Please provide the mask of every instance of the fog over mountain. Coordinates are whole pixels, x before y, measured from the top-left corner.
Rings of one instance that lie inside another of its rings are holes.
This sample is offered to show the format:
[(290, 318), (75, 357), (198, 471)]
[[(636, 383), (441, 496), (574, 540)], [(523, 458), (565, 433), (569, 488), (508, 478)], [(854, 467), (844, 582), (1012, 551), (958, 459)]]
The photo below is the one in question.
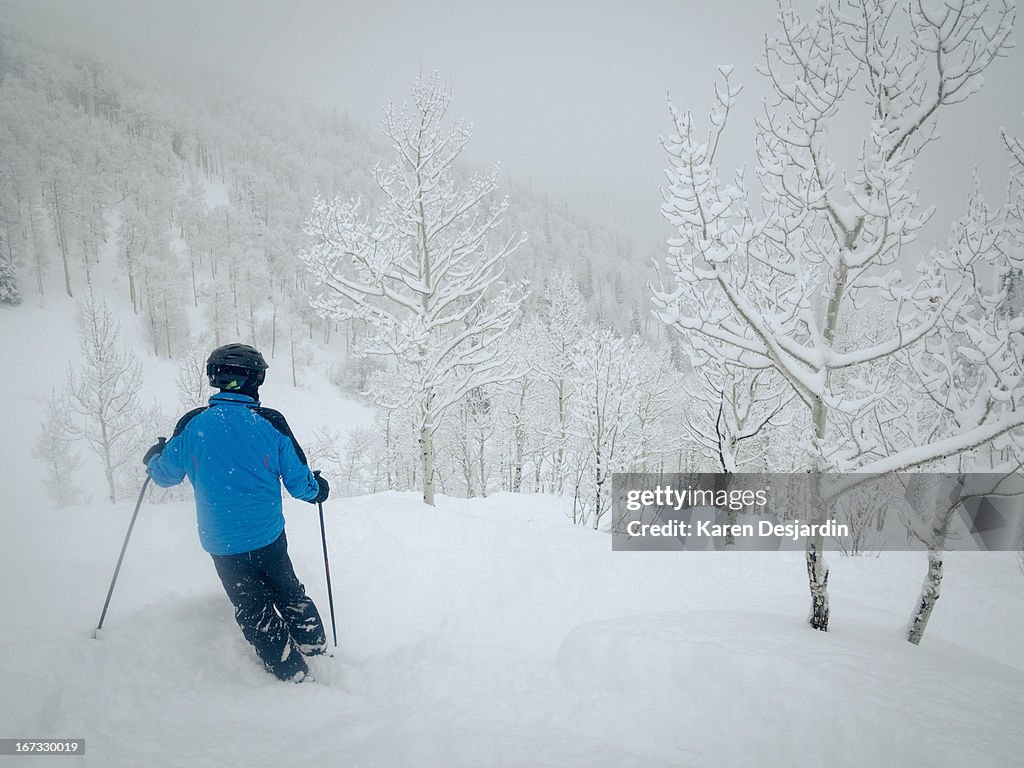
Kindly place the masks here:
[[(503, 3), (468, 0), (409, 2), (182, 0), (178, 2), (3, 0), (3, 14), (26, 15), (86, 46), (120, 50), (147, 67), (146, 59), (161, 59), (209, 79), (222, 79), (339, 111), (366, 125), (375, 127), (387, 99), (402, 101), (416, 72), (438, 70), (455, 85), (454, 113), (470, 118), (476, 129), (465, 157), (474, 162), (499, 160), (511, 178), (613, 218), (639, 232), (668, 233), (658, 212), (665, 157), (657, 136), (670, 130), (665, 96), (701, 117), (710, 105), (717, 64), (734, 64), (736, 80), (744, 85), (723, 150), (723, 159), (736, 166), (751, 164), (752, 123), (765, 88), (754, 68), (763, 55), (764, 34), (772, 27), (777, 5), (766, 0), (728, 0), (716, 3), (662, 0), (625, 4), (605, 0)], [(1019, 79), (1024, 70), (1024, 53), (1018, 47), (985, 74), (986, 87), (967, 104), (944, 115), (940, 129), (948, 144), (968, 144), (971, 151), (944, 154), (940, 163), (922, 163), (918, 173), (924, 202), (938, 205), (938, 221), (947, 222), (963, 208), (974, 164), (979, 166), (984, 190), (995, 197), (1006, 184), (1006, 160), (997, 134), (1001, 125), (1018, 135), (1024, 132), (1024, 107), (1019, 96)], [(846, 155), (852, 160), (863, 126), (851, 126)], [(946, 223), (926, 232), (931, 239), (944, 237)], [(801, 0), (793, 5), (807, 13), (814, 4)]]

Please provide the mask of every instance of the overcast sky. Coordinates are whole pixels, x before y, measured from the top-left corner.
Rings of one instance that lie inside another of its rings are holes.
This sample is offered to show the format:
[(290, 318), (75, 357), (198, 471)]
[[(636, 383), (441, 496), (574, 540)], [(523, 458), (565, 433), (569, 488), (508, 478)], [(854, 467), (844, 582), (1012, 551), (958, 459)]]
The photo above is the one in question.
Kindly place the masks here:
[[(738, 164), (750, 162), (751, 121), (764, 87), (753, 70), (777, 8), (773, 0), (636, 0), (629, 2), (566, 0), (534, 1), (438, 0), (383, 1), (271, 0), (32, 0), (31, 5), (77, 36), (122, 46), (133, 40), (139, 51), (153, 51), (211, 74), (257, 85), (324, 107), (343, 109), (358, 122), (375, 127), (386, 100), (404, 101), (416, 72), (438, 70), (455, 86), (454, 112), (475, 124), (470, 160), (501, 161), (506, 172), (517, 180), (653, 233), (664, 227), (657, 214), (664, 161), (657, 134), (668, 130), (666, 91), (677, 104), (703, 114), (709, 104), (717, 64), (734, 63), (736, 79), (746, 85), (723, 158)], [(973, 164), (980, 164), (987, 191), (1000, 196), (1006, 179), (1006, 164), (998, 138), (999, 125), (1024, 135), (1024, 99), (1020, 85), (1024, 69), (1024, 50), (1018, 48), (989, 71), (985, 90), (970, 102), (946, 113), (942, 127), (946, 149), (934, 145), (917, 178), (926, 202), (939, 202), (942, 227), (962, 209)], [(797, 0), (797, 8), (811, 8), (811, 0)]]

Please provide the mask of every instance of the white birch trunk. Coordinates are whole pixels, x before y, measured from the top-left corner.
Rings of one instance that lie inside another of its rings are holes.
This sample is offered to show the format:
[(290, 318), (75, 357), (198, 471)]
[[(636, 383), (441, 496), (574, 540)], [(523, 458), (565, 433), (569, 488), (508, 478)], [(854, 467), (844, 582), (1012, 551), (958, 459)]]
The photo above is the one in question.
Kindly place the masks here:
[(423, 502), (434, 507), (434, 461), (432, 437), (432, 426), (426, 422), (421, 428), (419, 440), (423, 485)]
[(928, 542), (928, 567), (916, 608), (907, 626), (906, 639), (915, 646), (920, 644), (934, 608), (939, 598), (944, 569), (943, 554), (948, 533), (953, 514), (960, 502), (965, 476), (961, 473), (956, 484), (950, 492), (947, 503), (940, 505), (935, 509), (930, 528), (930, 536)]
[[(930, 548), (928, 554), (928, 568), (916, 609), (908, 625), (906, 635), (908, 641), (915, 645), (919, 645), (931, 616), (934, 607), (940, 596), (941, 581), (943, 576), (943, 560), (941, 546), (939, 549)], [(946, 536), (943, 532), (943, 541)]]

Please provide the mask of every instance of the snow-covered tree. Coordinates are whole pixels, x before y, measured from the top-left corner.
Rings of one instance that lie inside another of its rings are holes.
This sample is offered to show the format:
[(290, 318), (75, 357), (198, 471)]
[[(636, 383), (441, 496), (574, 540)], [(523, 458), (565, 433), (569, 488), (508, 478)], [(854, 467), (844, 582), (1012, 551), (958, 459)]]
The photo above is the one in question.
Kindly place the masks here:
[(792, 391), (770, 370), (751, 371), (727, 364), (721, 365), (714, 357), (693, 360), (693, 378), (686, 390), (691, 407), (692, 418), (687, 421), (687, 431), (695, 442), (721, 473), (756, 472), (763, 470), (763, 455), (756, 450), (744, 450), (775, 421), (781, 421), (783, 412), (792, 398)]
[(501, 281), (505, 263), (522, 240), (514, 235), (498, 238), (497, 230), (509, 205), (507, 200), (491, 202), (498, 183), (497, 167), (461, 180), (455, 164), (471, 135), (470, 126), (461, 120), (448, 127), (444, 121), (453, 93), (436, 75), (413, 82), (413, 109), (389, 104), (384, 111), (383, 129), (395, 152), (389, 163), (375, 167), (373, 175), (383, 197), (378, 207), (369, 215), (362, 200), (317, 199), (305, 227), (314, 242), (301, 256), (319, 284), (313, 303), (326, 318), (364, 320), (368, 331), (359, 348), (362, 354), (392, 355), (398, 363), (395, 372), (417, 406), (422, 488), (425, 503), (433, 504), (435, 478), (433, 437), (442, 415), (476, 388), (507, 378), (507, 352), (500, 343), (519, 313), (522, 291)]
[(1011, 171), (1007, 203), (1005, 207), (1005, 247), (1009, 260), (1000, 281), (1003, 296), (999, 308), (1000, 313), (1007, 318), (1024, 316), (1024, 143), (1017, 137), (1012, 137), (1004, 131), (1002, 136), (1010, 158)]
[[(550, 466), (552, 470), (551, 489), (558, 488), (556, 477), (561, 477), (569, 439), (567, 398), (564, 391), (568, 384), (568, 375), (563, 380), (563, 387), (551, 386), (550, 380), (538, 376), (539, 368), (537, 361), (545, 355), (539, 348), (542, 339), (549, 338), (538, 333), (543, 326), (531, 321), (518, 329), (511, 339), (512, 367), (520, 374), (505, 387), (496, 400), (496, 418), (508, 449), (502, 458), (508, 476), (504, 486), (516, 493), (523, 491), (527, 462), (533, 462), (533, 491), (541, 490), (540, 476), (545, 466)], [(571, 358), (565, 361), (571, 366)]]
[(368, 393), (373, 403), (380, 408), (374, 427), (379, 437), (379, 444), (374, 447), (377, 458), (377, 473), (374, 478), (374, 490), (389, 490), (416, 487), (421, 463), (421, 457), (417, 443), (419, 410), (417, 404), (403, 381), (396, 377), (392, 370), (382, 369), (370, 375)]
[(178, 402), (183, 409), (189, 410), (206, 405), (211, 392), (206, 373), (206, 358), (196, 346), (192, 346), (179, 360), (175, 382), (178, 394)]
[[(16, 185), (9, 170), (5, 168), (0, 170), (0, 304), (21, 304), (21, 298), (15, 266), (15, 250), (14, 241), (17, 237), (15, 232), (24, 227), (18, 227), (18, 219), (24, 206), (16, 194)], [(0, 140), (0, 152), (9, 148)]]
[(673, 373), (664, 356), (657, 354), (639, 337), (621, 338), (607, 327), (595, 327), (575, 346), (572, 388), (577, 395), (573, 398), (571, 429), (576, 439), (579, 453), (574, 458), (573, 520), (599, 528), (611, 504), (611, 478), (613, 472), (650, 470), (647, 462), (662, 419), (679, 401), (672, 396)]
[(522, 356), (535, 376), (543, 383), (547, 397), (553, 404), (551, 417), (538, 425), (541, 442), (551, 450), (548, 491), (561, 494), (565, 488), (571, 437), (570, 426), (574, 395), (574, 371), (576, 350), (588, 331), (585, 318), (585, 303), (583, 295), (569, 271), (560, 270), (553, 275), (544, 288), (537, 317), (526, 324), (523, 333), (529, 346)]
[[(22, 301), (16, 273), (13, 263), (0, 255), (0, 304), (19, 305)], [(2, 233), (0, 233), (0, 246), (3, 246), (4, 242)]]
[(65, 394), (55, 391), (46, 399), (46, 416), (33, 450), (33, 455), (41, 461), (46, 471), (45, 482), (47, 491), (59, 508), (80, 501), (81, 491), (76, 480), (76, 473), (83, 463), (79, 454), (73, 449), (72, 439), (67, 430), (67, 426), (70, 422), (70, 415), (67, 411), (68, 403)]
[[(768, 464), (766, 452), (771, 449), (774, 454), (771, 466), (782, 472), (785, 464), (777, 443), (770, 443), (766, 434), (772, 426), (787, 424), (785, 410), (792, 399), (792, 392), (782, 379), (769, 370), (748, 371), (707, 356), (696, 356), (690, 359), (694, 374), (686, 387), (687, 403), (687, 418), (683, 421), (687, 433), (704, 458), (721, 476), (722, 489), (731, 485), (737, 472), (763, 472)], [(737, 510), (728, 508), (726, 524), (730, 526), (737, 522)], [(726, 546), (735, 545), (735, 538), (730, 527), (725, 539)]]
[(680, 373), (673, 364), (670, 357), (661, 350), (654, 348), (639, 335), (634, 335), (630, 337), (631, 363), (636, 367), (635, 406), (632, 416), (634, 423), (630, 430), (632, 439), (627, 443), (628, 447), (624, 469), (635, 472), (666, 471), (666, 457), (675, 452), (678, 433), (676, 415), (681, 413), (685, 395), (680, 385)]
[(901, 499), (904, 495), (904, 489), (895, 476), (888, 473), (861, 484), (833, 500), (830, 516), (848, 527), (849, 535), (836, 538), (836, 542), (843, 554), (850, 556), (856, 556), (880, 547), (884, 542), (879, 538), (891, 511), (901, 509)]
[(5, 130), (0, 136), (0, 155), (4, 158), (3, 167), (0, 171), (0, 238), (3, 242), (0, 251), (11, 265), (17, 264), (34, 275), (37, 290), (41, 295), (44, 291), (44, 280), (48, 259), (41, 242), (44, 217), (38, 192), (37, 161), (38, 156), (32, 145), (32, 139), (38, 136), (38, 115), (44, 101), (42, 95), (27, 88), (23, 82), (7, 76), (0, 84)]
[[(953, 431), (980, 421), (978, 408), (991, 409), (994, 403), (1014, 402), (1014, 392), (1019, 392), (1024, 352), (1024, 314), (1018, 282), (1024, 260), (1024, 243), (1021, 213), (1024, 208), (1024, 162), (1014, 154), (1015, 144), (1007, 140), (1012, 159), (1008, 201), (1002, 210), (989, 208), (982, 198), (977, 180), (968, 205), (968, 213), (954, 224), (949, 246), (952, 253), (997, 249), (1008, 258), (994, 262), (994, 277), (982, 272), (967, 294), (975, 304), (966, 321), (929, 346), (928, 354), (910, 359), (909, 376), (928, 396), (924, 418), (916, 419), (915, 428), (907, 428), (905, 439), (919, 439), (922, 426), (933, 431)], [(944, 548), (955, 511), (973, 496), (1007, 492), (1006, 481), (1019, 476), (1024, 455), (1024, 429), (1020, 428), (991, 440), (987, 456), (977, 451), (959, 455), (955, 475), (912, 477), (907, 492), (918, 500), (904, 520), (910, 536), (924, 544), (928, 551), (928, 568), (919, 598), (907, 628), (907, 641), (919, 645), (939, 596), (944, 570)], [(971, 476), (971, 488), (964, 489), (970, 470), (988, 473)], [(991, 487), (976, 487), (981, 479), (991, 482)]]
[(142, 270), (143, 314), (154, 354), (172, 358), (190, 342), (188, 321), (183, 309), (186, 299), (186, 290), (177, 256), (169, 246), (166, 238), (162, 237), (150, 242), (151, 253)]
[(1006, 468), (1012, 471), (1004, 473), (970, 474), (963, 469), (964, 461), (957, 472), (941, 474), (933, 473), (911, 475), (905, 482), (907, 503), (901, 516), (911, 539), (919, 542), (927, 548), (928, 566), (921, 591), (906, 629), (906, 639), (914, 645), (920, 644), (935, 606), (941, 595), (941, 588), (944, 572), (944, 553), (955, 513), (985, 497), (1009, 497), (1021, 495), (1020, 474), (1022, 459), (1018, 459)]
[(340, 492), (344, 495), (353, 495), (377, 492), (386, 488), (379, 480), (388, 473), (381, 470), (381, 449), (384, 443), (382, 435), (374, 425), (367, 427), (358, 427), (350, 430), (339, 456), (339, 468), (337, 476), (340, 481)]
[[(340, 449), (342, 437), (340, 432), (327, 426), (321, 426), (314, 429), (313, 440), (307, 452), (307, 459), (310, 467), (322, 471), (333, 479), (339, 477), (342, 469), (342, 453)], [(339, 488), (335, 490), (343, 490)]]
[(155, 423), (152, 417), (146, 419), (138, 397), (142, 385), (140, 365), (132, 354), (125, 349), (120, 341), (118, 326), (108, 305), (91, 297), (79, 305), (77, 321), (83, 365), (77, 373), (69, 370), (64, 396), (66, 405), (61, 408), (69, 416), (63, 426), (68, 435), (83, 440), (102, 463), (110, 502), (116, 502), (121, 477), (128, 474), (129, 464), (138, 465), (146, 437), (142, 432), (143, 425)]
[(495, 437), (497, 427), (496, 408), (498, 393), (490, 388), (480, 387), (472, 391), (447, 413), (437, 432), (439, 439), (438, 462), (434, 469), (449, 489), (457, 487), (468, 497), (486, 496), (495, 479), (498, 448), (498, 442)]
[[(777, 33), (767, 38), (760, 71), (770, 88), (754, 139), (756, 193), (740, 171), (726, 181), (720, 173), (716, 153), (739, 89), (723, 66), (707, 133), (700, 133), (690, 113), (670, 108), (675, 131), (663, 141), (670, 161), (663, 213), (676, 229), (668, 262), (669, 282), (654, 296), (662, 317), (707, 356), (749, 371), (771, 370), (785, 381), (806, 412), (807, 431), (800, 447), (811, 477), (808, 514), (815, 523), (823, 521), (832, 497), (858, 481), (854, 477), (826, 488), (824, 472), (882, 473), (923, 466), (1007, 435), (1024, 424), (1019, 335), (992, 311), (996, 297), (984, 275), (1002, 272), (1007, 258), (982, 210), (972, 203), (971, 225), (958, 228), (947, 250), (915, 254), (912, 244), (931, 211), (923, 208), (911, 183), (915, 166), (935, 139), (938, 118), (948, 106), (964, 101), (981, 87), (983, 72), (1008, 49), (1014, 12), (1008, 4), (955, 0), (933, 7), (920, 0), (904, 6), (890, 0), (833, 0), (820, 4), (809, 22), (791, 8), (779, 8)], [(871, 112), (854, 167), (840, 172), (830, 146), (830, 127), (849, 122), (858, 89)], [(829, 617), (826, 567), (821, 536), (807, 540), (806, 557), (811, 596), (810, 625), (826, 631)], [(867, 346), (841, 335), (843, 317), (869, 306), (888, 330)], [(894, 432), (900, 407), (909, 420), (927, 399), (944, 411), (915, 441), (902, 441)], [(970, 363), (979, 369), (966, 388), (958, 386), (957, 368)], [(897, 370), (917, 372), (913, 395), (901, 401), (901, 389), (913, 377), (894, 375)], [(904, 268), (912, 256), (917, 267)]]

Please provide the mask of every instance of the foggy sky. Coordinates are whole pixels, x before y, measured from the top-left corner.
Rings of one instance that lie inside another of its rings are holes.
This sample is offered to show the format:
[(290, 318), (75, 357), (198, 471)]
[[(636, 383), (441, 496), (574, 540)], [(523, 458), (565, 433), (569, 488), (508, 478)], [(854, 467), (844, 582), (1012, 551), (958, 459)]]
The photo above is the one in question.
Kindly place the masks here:
[[(466, 156), (476, 162), (500, 161), (510, 178), (658, 237), (668, 232), (658, 213), (664, 158), (657, 135), (670, 129), (665, 97), (703, 117), (710, 103), (717, 64), (735, 64), (735, 78), (745, 86), (721, 155), (730, 167), (751, 163), (752, 120), (765, 88), (754, 70), (777, 7), (771, 0), (637, 0), (633, 2), (434, 0), (399, 2), (331, 2), (327, 0), (177, 0), (168, 3), (137, 0), (33, 0), (33, 13), (46, 15), (48, 23), (81, 40), (157, 54), (190, 69), (346, 113), (356, 122), (375, 128), (386, 100), (405, 101), (415, 74), (437, 70), (455, 85), (454, 115), (469, 117), (476, 129)], [(963, 208), (974, 163), (980, 166), (985, 192), (1002, 200), (1007, 164), (997, 133), (1000, 125), (1024, 135), (1020, 78), (1024, 71), (1024, 50), (1018, 48), (987, 72), (985, 89), (966, 104), (946, 110), (939, 128), (946, 140), (928, 150), (916, 176), (924, 203), (940, 206), (931, 236), (942, 236)], [(810, 10), (811, 0), (799, 0), (796, 7)]]

